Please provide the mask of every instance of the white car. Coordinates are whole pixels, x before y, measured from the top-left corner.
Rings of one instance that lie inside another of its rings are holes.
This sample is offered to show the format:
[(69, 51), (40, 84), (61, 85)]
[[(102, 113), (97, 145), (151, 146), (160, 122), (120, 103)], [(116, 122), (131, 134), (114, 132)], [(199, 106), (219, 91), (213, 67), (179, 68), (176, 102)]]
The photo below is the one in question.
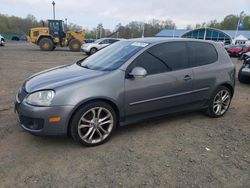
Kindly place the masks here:
[(98, 51), (99, 50), (108, 46), (116, 42), (121, 40), (122, 39), (114, 38), (104, 38), (100, 39), (95, 41), (96, 42), (90, 43), (86, 43), (81, 46), (81, 50), (86, 53), (91, 55)]
[(1, 34), (0, 37), (0, 46), (4, 46), (5, 44), (5, 40), (3, 36)]

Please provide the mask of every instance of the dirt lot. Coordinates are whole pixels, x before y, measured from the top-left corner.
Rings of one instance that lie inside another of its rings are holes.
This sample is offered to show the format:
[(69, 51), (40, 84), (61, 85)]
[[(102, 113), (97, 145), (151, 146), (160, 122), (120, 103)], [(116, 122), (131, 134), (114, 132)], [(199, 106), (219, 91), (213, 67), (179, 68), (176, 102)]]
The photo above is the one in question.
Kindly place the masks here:
[[(59, 65), (73, 62), (83, 57), (83, 53), (74, 53), (62, 49), (51, 52), (40, 52), (37, 47), (27, 43), (10, 43), (5, 47), (0, 48), (0, 128), (0, 187), (228, 187), (250, 187), (250, 85), (241, 84), (237, 81), (235, 96), (230, 109), (226, 115), (219, 119), (211, 119), (198, 112), (176, 115), (161, 119), (128, 126), (120, 128), (110, 141), (103, 145), (92, 148), (81, 147), (70, 138), (35, 137), (24, 131), (18, 126), (13, 109), (13, 103), (17, 90), (24, 79), (36, 72)], [(238, 69), (242, 62), (234, 61)]]

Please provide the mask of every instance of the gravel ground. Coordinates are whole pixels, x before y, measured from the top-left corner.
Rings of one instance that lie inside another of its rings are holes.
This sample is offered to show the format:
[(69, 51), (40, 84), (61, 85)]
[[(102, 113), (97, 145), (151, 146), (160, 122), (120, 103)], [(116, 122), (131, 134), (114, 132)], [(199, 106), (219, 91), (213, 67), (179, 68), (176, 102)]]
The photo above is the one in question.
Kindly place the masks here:
[[(235, 94), (230, 108), (226, 115), (219, 119), (211, 119), (198, 112), (174, 115), (156, 120), (152, 120), (120, 128), (108, 143), (97, 147), (89, 148), (78, 145), (71, 138), (51, 137), (37, 137), (29, 134), (19, 127), (13, 110), (13, 101), (20, 85), (28, 76), (39, 71), (59, 65), (73, 62), (83, 57), (83, 54), (70, 52), (66, 49), (58, 49), (53, 52), (40, 52), (38, 47), (21, 41), (20, 43), (9, 43), (4, 47), (0, 47), (0, 127), (0, 187), (214, 187), (250, 187), (250, 85), (241, 84), (237, 81)], [(234, 60), (238, 70), (242, 62)]]

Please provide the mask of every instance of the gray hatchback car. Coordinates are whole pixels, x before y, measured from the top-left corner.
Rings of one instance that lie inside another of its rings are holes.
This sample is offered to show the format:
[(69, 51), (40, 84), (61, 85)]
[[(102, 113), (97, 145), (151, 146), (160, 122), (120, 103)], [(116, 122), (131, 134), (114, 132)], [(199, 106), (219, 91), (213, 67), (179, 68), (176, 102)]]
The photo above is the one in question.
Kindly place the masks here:
[(16, 97), (15, 107), (21, 127), (35, 135), (71, 135), (75, 141), (87, 146), (93, 146), (103, 143), (108, 140), (118, 126), (134, 123), (144, 119), (182, 111), (190, 111), (203, 109), (210, 117), (220, 117), (225, 114), (229, 107), (234, 92), (235, 78), (235, 67), (224, 48), (218, 43), (188, 39), (144, 38), (122, 41), (117, 43), (73, 64), (58, 67), (38, 73), (27, 79), (21, 87)]

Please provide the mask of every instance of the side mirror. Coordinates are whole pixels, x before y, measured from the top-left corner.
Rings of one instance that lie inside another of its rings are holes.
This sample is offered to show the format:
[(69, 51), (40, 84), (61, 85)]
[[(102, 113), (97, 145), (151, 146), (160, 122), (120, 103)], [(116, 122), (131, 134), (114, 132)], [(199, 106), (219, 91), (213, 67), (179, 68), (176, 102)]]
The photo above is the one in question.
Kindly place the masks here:
[(133, 77), (134, 78), (142, 78), (146, 77), (147, 73), (147, 72), (144, 68), (140, 67), (134, 67), (130, 73), (129, 72), (129, 76)]

